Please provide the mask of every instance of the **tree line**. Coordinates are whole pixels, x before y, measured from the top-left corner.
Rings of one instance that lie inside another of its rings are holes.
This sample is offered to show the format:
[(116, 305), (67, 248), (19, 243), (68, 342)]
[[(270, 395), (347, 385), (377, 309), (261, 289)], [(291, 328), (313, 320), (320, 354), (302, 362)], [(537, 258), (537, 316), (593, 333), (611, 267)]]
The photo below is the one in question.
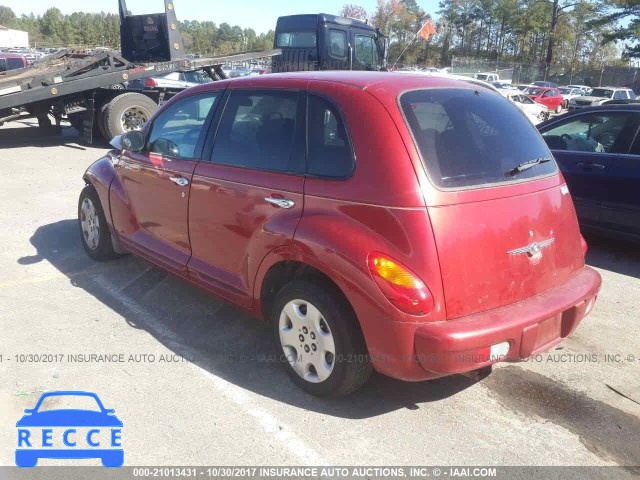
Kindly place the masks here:
[[(401, 54), (400, 63), (447, 67), (454, 57), (538, 65), (546, 71), (553, 65), (562, 65), (569, 68), (589, 67), (596, 68), (604, 64), (622, 64), (625, 58), (640, 58), (640, 0), (506, 0), (440, 0), (437, 21), (414, 0), (377, 0), (376, 9), (371, 13), (358, 4), (346, 4), (338, 14), (369, 21), (390, 37), (389, 62), (393, 64)], [(54, 47), (99, 46), (119, 49), (119, 15), (104, 13), (74, 13), (66, 15), (53, 6), (42, 15), (23, 15), (19, 17), (8, 7), (0, 5), (0, 25), (29, 32), (31, 44)], [(253, 29), (206, 21), (181, 21), (180, 26), (188, 54), (223, 54), (245, 50), (273, 48), (274, 31), (258, 34)], [(425, 42), (415, 34), (428, 19), (433, 21), (438, 33)]]
[[(358, 4), (346, 4), (340, 13), (345, 16), (367, 20), (388, 34), (391, 40), (389, 62), (393, 63), (404, 49), (400, 63), (439, 66), (449, 66), (453, 57), (461, 57), (539, 65), (547, 71), (556, 63), (572, 68), (620, 63), (629, 58), (640, 57), (640, 2), (636, 0), (532, 0), (525, 2), (517, 0), (440, 0), (437, 21), (413, 0), (378, 0), (376, 10), (371, 13)], [(427, 20), (432, 20), (438, 33), (425, 42), (415, 34)]]
[[(107, 13), (84, 13), (78, 12), (66, 15), (57, 8), (51, 7), (42, 15), (23, 15), (19, 17), (8, 7), (0, 5), (0, 25), (28, 32), (31, 46), (56, 47), (105, 47), (120, 49), (120, 15)], [(209, 21), (181, 21), (179, 26), (184, 39), (186, 52), (196, 54), (225, 54), (244, 50), (269, 49), (273, 47), (274, 31), (258, 34), (251, 28), (243, 28), (225, 23), (216, 24)]]

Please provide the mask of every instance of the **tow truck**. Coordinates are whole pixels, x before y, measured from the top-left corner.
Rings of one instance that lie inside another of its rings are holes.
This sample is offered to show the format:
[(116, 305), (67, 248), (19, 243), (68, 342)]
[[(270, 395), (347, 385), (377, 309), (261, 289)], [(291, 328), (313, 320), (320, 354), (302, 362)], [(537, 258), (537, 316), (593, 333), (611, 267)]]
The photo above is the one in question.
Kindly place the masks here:
[(96, 136), (101, 136), (108, 140), (127, 131), (140, 129), (171, 93), (149, 91), (129, 92), (125, 88), (128, 81), (176, 71), (184, 72), (202, 70), (214, 81), (227, 78), (221, 66), (229, 62), (247, 62), (280, 54), (282, 50), (251, 51), (205, 58), (189, 58), (185, 52), (183, 39), (179, 29), (173, 0), (164, 0), (165, 13), (131, 15), (124, 0), (119, 0), (121, 52), (108, 49), (94, 51), (67, 49), (30, 67), (6, 72), (0, 76), (0, 123), (27, 118), (36, 118), (40, 128), (52, 128), (51, 118), (58, 127), (65, 117), (91, 144)]

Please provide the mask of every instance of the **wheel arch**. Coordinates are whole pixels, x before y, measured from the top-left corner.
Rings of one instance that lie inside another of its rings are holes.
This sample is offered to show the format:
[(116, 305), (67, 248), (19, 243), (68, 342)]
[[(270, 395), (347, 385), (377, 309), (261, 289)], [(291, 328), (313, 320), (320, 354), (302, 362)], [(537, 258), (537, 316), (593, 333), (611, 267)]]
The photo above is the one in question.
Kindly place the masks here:
[(255, 309), (254, 313), (262, 319), (268, 319), (269, 311), (278, 292), (285, 284), (295, 279), (305, 279), (322, 285), (335, 293), (344, 300), (346, 306), (355, 314), (355, 310), (346, 291), (346, 286), (343, 279), (333, 271), (314, 257), (284, 247), (272, 251), (261, 264), (256, 275), (253, 292)]
[(110, 198), (110, 191), (112, 183), (117, 176), (115, 170), (110, 154), (108, 154), (94, 163), (88, 168), (83, 176), (85, 184), (93, 186), (97, 193), (101, 203), (102, 208), (110, 228), (112, 235), (115, 230), (112, 221)]

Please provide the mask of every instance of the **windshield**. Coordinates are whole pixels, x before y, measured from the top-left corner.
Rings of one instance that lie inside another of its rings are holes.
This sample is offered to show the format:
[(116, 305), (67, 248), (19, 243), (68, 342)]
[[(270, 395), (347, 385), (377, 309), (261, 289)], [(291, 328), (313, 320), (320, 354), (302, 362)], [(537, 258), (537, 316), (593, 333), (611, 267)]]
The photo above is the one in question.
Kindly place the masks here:
[(38, 410), (40, 412), (54, 410), (70, 410), (68, 409), (78, 410), (101, 411), (101, 409), (94, 397), (85, 395), (54, 395), (43, 398)]
[[(412, 133), (430, 179), (436, 186), (444, 188), (468, 188), (513, 181), (515, 179), (505, 174), (524, 162), (551, 156), (547, 146), (526, 116), (502, 96), (484, 90), (443, 88), (410, 91), (400, 95), (400, 105), (409, 128)], [(519, 173), (517, 180), (536, 178), (557, 172), (555, 163), (551, 160)]]
[(542, 88), (538, 88), (532, 87), (534, 88), (529, 88), (526, 90), (527, 94), (532, 95), (536, 95), (534, 96), (540, 95), (543, 91), (543, 89)]
[(477, 73), (476, 78), (482, 80), (488, 80), (486, 79), (490, 76), (487, 74), (478, 74)]
[(560, 88), (560, 92), (564, 95), (566, 95), (573, 94), (575, 92), (571, 89), (567, 88)]
[(609, 89), (596, 88), (594, 89), (593, 89), (590, 95), (596, 97), (604, 97), (609, 98), (613, 97), (613, 90)]
[(312, 48), (316, 47), (317, 41), (317, 36), (315, 31), (312, 30), (308, 31), (302, 31), (279, 33), (277, 37), (276, 47), (305, 48)]

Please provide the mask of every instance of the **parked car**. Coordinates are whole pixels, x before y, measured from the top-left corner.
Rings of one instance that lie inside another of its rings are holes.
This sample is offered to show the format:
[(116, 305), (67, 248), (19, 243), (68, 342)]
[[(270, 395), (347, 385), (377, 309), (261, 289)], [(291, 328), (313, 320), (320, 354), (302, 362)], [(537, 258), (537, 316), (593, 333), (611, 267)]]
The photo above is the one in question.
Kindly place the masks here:
[(549, 111), (545, 106), (535, 102), (523, 93), (516, 89), (515, 92), (507, 92), (505, 96), (515, 104), (519, 108), (523, 111), (534, 125), (541, 123), (549, 118)]
[(247, 76), (254, 76), (268, 74), (272, 72), (271, 69), (258, 68), (250, 70)]
[(583, 90), (578, 88), (564, 87), (560, 87), (559, 89), (564, 99), (563, 108), (568, 109), (569, 101), (574, 98), (586, 95)]
[(508, 94), (521, 93), (520, 90), (511, 84), (506, 82), (491, 82), (491, 83), (499, 92), (500, 93), (505, 96), (508, 96)]
[(569, 111), (601, 105), (608, 100), (633, 100), (637, 98), (634, 92), (630, 88), (614, 87), (598, 87), (593, 89), (588, 96), (583, 96), (579, 98), (575, 98), (569, 101)]
[(25, 56), (20, 54), (10, 53), (0, 53), (0, 73), (16, 69), (25, 68), (28, 66), (28, 62)]
[(562, 95), (557, 88), (551, 88), (534, 86), (525, 90), (526, 94), (534, 101), (546, 106), (548, 110), (553, 111), (556, 113), (561, 113), (562, 111), (564, 100)]
[(363, 385), (372, 369), (395, 378), (416, 381), (476, 370), (484, 372), (498, 360), (516, 361), (547, 350), (569, 335), (593, 307), (601, 282), (598, 272), (584, 265), (586, 245), (580, 235), (572, 200), (547, 146), (531, 123), (491, 86), (478, 81), (396, 73), (327, 71), (268, 75), (215, 82), (182, 92), (165, 104), (143, 128), (113, 139), (114, 149), (87, 169), (77, 209), (83, 247), (92, 259), (108, 260), (128, 250), (270, 322), (278, 360), (296, 384), (316, 395), (344, 395)]
[(584, 95), (588, 95), (591, 93), (592, 89), (593, 88), (585, 85), (568, 85), (567, 88), (577, 88), (583, 91), (584, 93)]
[(558, 87), (557, 83), (548, 81), (534, 81), (533, 84), (534, 86), (550, 88), (556, 88)]
[(167, 74), (138, 79), (128, 82), (127, 89), (135, 91), (150, 90), (180, 91), (198, 85), (212, 82), (211, 78), (201, 71), (190, 71), (188, 72), (172, 72)]
[(626, 105), (610, 105), (574, 111), (540, 125), (539, 129), (557, 161), (564, 176), (574, 201), (579, 220), (582, 228), (599, 232), (613, 233), (618, 236), (640, 239), (640, 146), (640, 104)]

